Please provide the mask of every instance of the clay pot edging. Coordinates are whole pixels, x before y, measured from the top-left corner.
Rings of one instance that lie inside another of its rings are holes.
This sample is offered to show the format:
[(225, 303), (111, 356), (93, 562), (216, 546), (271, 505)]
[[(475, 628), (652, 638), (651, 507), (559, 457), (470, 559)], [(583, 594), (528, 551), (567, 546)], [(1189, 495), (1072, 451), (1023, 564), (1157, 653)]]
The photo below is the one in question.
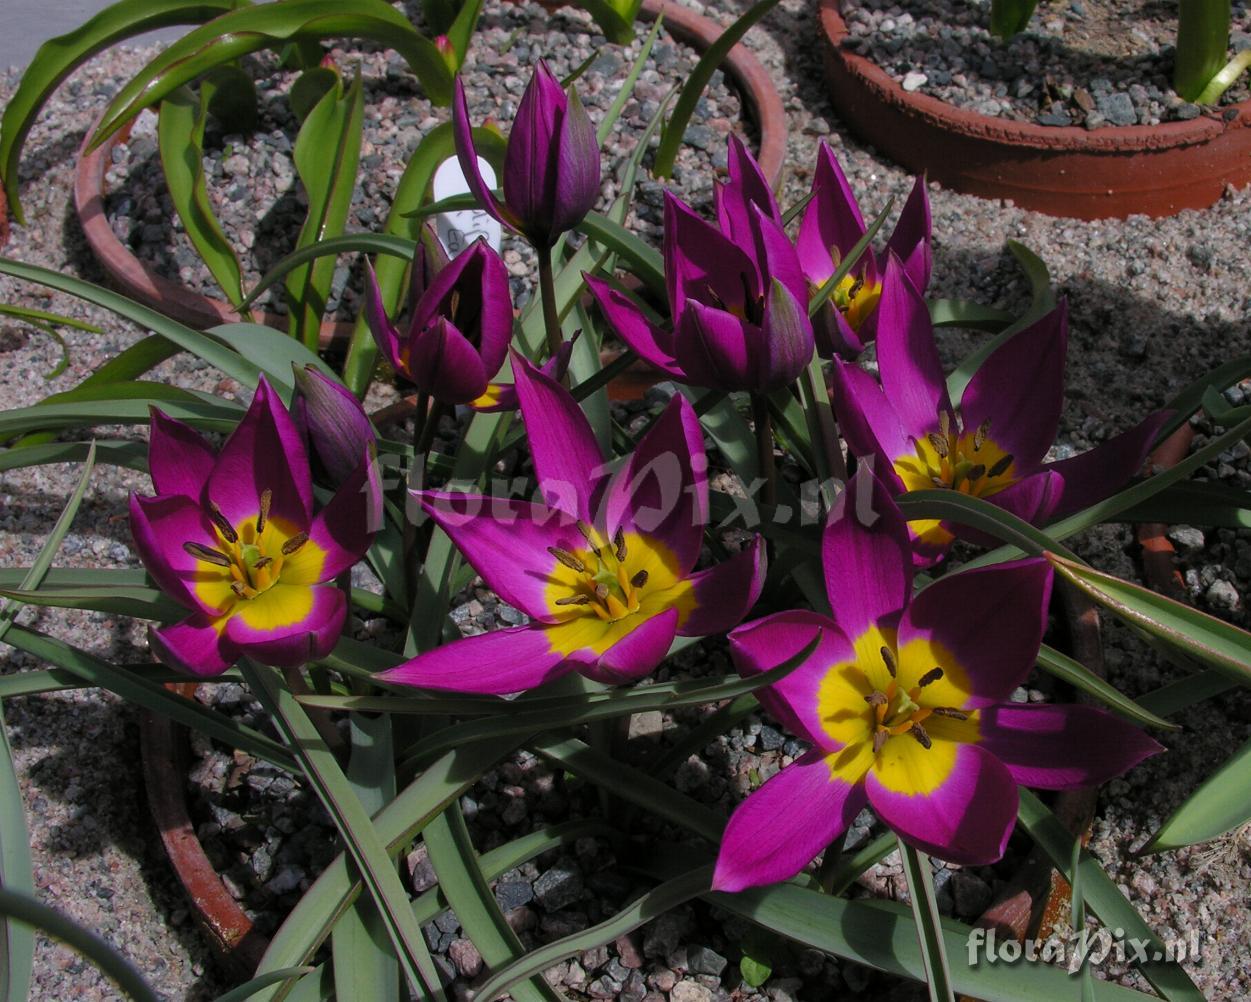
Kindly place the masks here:
[(1194, 119), (1151, 126), (1111, 127), (1089, 131), (1080, 127), (1050, 127), (980, 115), (917, 92), (909, 92), (872, 61), (848, 49), (849, 31), (840, 11), (840, 0), (820, 0), (819, 13), (826, 76), (834, 108), (857, 135), (903, 166), (957, 191), (989, 198), (1011, 199), (1018, 206), (1051, 215), (1083, 219), (1120, 218), (1139, 213), (1158, 217), (1172, 215), (1185, 208), (1204, 209), (1220, 199), (1229, 184), (1240, 186), (1251, 182), (1251, 100), (1206, 113)]

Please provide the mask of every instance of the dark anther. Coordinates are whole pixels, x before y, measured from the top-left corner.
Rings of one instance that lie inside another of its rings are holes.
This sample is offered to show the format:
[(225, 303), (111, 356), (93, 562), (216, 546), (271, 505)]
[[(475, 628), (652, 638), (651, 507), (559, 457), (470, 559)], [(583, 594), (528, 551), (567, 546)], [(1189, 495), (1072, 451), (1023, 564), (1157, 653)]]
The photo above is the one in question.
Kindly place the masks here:
[(578, 606), (590, 604), (592, 600), (588, 595), (580, 594), (558, 599), (554, 602), (558, 606)]
[(267, 488), (262, 491), (260, 498), (260, 506), (257, 521), (256, 531), (258, 536), (263, 532), (269, 517), (272, 500), (272, 491)]
[(233, 592), (240, 597), (244, 597), (245, 585), (239, 581), (232, 581), (230, 586)]
[(609, 587), (605, 584), (601, 583), (596, 585), (595, 590), (595, 594), (597, 599), (602, 602), (608, 598), (609, 594)]
[(894, 654), (888, 647), (882, 646), (880, 649), (882, 659), (891, 677), (895, 679), (897, 672), (897, 665)]
[(917, 683), (917, 688), (923, 688), (941, 679), (944, 675), (944, 670), (940, 667), (934, 667), (921, 676)]
[(975, 482), (983, 476), (986, 472), (986, 468), (984, 464), (977, 464), (968, 470), (966, 474), (966, 479), (971, 483)]
[(885, 694), (879, 691), (875, 691), (863, 697), (866, 702), (872, 706), (883, 706), (887, 705), (889, 701)]
[(269, 556), (263, 556), (257, 560), (253, 566), (253, 569), (259, 570), (267, 566), (273, 562), (273, 558)]
[(550, 546), (547, 549), (559, 562), (570, 569), (583, 574), (586, 570), (586, 566), (583, 561), (573, 554), (568, 551), (558, 547)]
[(575, 524), (589, 546), (591, 553), (597, 557), (599, 556), (599, 551), (593, 529), (585, 522), (580, 520)]
[(974, 451), (979, 451), (987, 438), (991, 423), (990, 418), (986, 418), (976, 430), (973, 441)]
[(630, 582), (633, 587), (640, 588), (646, 584), (649, 576), (647, 570), (640, 570), (632, 577)]
[(879, 729), (874, 732), (873, 747), (873, 752), (875, 756), (880, 753), (889, 736), (888, 730), (883, 729)]
[(930, 432), (927, 437), (931, 445), (940, 458), (947, 458), (949, 454), (949, 446), (947, 438), (938, 434)]
[(928, 750), (932, 747), (932, 742), (929, 736), (920, 723), (913, 722), (908, 733), (924, 748)]
[(300, 532), (283, 543), (280, 551), (285, 555), (291, 555), (300, 549), (309, 539), (307, 532)]
[(1010, 454), (1002, 456), (988, 471), (990, 477), (997, 477), (1005, 473), (1012, 464), (1015, 458)]
[(863, 276), (858, 276), (854, 281), (852, 285), (849, 289), (847, 295), (849, 302), (854, 299), (862, 289), (864, 285), (864, 281)]
[(227, 567), (231, 566), (231, 559), (224, 554), (201, 543), (189, 541), (183, 544), (185, 551), (192, 556), (218, 566)]
[(968, 714), (958, 709), (950, 707), (939, 707), (931, 709), (933, 715), (964, 721), (968, 719)]
[(236, 543), (239, 537), (236, 531), (215, 503), (210, 503), (209, 517), (224, 538), (230, 543)]
[(615, 551), (615, 555), (618, 562), (622, 562), (626, 559), (627, 551), (627, 547), (623, 528), (619, 526), (613, 539)]

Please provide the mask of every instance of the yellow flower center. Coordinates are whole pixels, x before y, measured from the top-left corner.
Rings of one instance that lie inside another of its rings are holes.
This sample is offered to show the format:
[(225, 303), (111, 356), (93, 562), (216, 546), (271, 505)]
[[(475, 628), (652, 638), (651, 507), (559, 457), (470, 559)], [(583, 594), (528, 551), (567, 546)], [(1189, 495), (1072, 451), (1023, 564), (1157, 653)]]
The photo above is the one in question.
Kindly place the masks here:
[(853, 330), (858, 330), (877, 306), (882, 294), (882, 286), (880, 282), (866, 282), (863, 276), (855, 276), (848, 274), (843, 277), (831, 295), (831, 301)]

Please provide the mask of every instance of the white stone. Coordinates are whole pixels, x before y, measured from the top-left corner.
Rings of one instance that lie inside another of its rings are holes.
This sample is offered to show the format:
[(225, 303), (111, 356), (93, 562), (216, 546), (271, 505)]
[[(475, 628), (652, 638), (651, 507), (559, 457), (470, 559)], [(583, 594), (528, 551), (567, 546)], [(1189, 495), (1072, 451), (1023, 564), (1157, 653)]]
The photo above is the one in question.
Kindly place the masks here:
[(915, 92), (927, 82), (927, 76), (923, 73), (916, 71), (910, 71), (905, 76), (902, 82), (903, 89), (908, 92)]

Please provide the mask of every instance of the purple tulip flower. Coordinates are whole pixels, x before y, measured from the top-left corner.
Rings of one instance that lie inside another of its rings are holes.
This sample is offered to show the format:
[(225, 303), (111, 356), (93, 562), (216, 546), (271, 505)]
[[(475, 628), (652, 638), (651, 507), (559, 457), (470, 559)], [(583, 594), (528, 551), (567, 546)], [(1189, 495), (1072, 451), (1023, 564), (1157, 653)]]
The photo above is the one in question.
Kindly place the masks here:
[(1045, 560), (1033, 559), (951, 574), (913, 596), (913, 569), (907, 528), (886, 487), (862, 470), (844, 492), (824, 531), (822, 555), (833, 618), (807, 611), (788, 611), (745, 624), (730, 634), (732, 657), (742, 675), (761, 673), (803, 650), (819, 632), (819, 646), (802, 665), (757, 696), (769, 712), (812, 745), (812, 750), (782, 770), (735, 809), (724, 834), (712, 887), (729, 892), (790, 878), (843, 833), (866, 804), (909, 845), (962, 866), (988, 864), (1001, 858), (1016, 820), (1019, 784), (1050, 790), (1098, 785), (1162, 749), (1136, 726), (1097, 708), (1080, 705), (1016, 704), (1008, 699), (1034, 666), (1045, 627), (1052, 572)]
[(131, 529), (141, 561), (161, 589), (192, 612), (184, 621), (151, 630), (150, 641), (156, 656), (169, 666), (201, 676), (219, 675), (244, 655), (266, 664), (288, 667), (326, 656), (338, 640), (347, 612), (347, 599), (333, 581), (362, 557), (372, 538), (365, 526), (379, 524), (382, 491), (372, 447), (363, 447), (358, 464), (326, 506), (314, 516), (309, 464), (302, 435), (264, 376), (245, 417), (218, 453), (194, 428), (152, 410), (149, 466), (156, 497), (130, 496)]
[(645, 676), (666, 656), (675, 635), (700, 636), (724, 632), (738, 623), (756, 601), (763, 582), (765, 554), (759, 537), (739, 554), (708, 570), (694, 571), (708, 514), (707, 464), (698, 420), (686, 399), (676, 396), (615, 476), (610, 472), (585, 416), (567, 390), (514, 353), (516, 386), (544, 503), (427, 491), (414, 494), (497, 595), (529, 616), (530, 624), (461, 639), (426, 653), (380, 676), (383, 680), (430, 689), (483, 693), (508, 693), (526, 690), (574, 670), (600, 682), (623, 683)]
[(481, 239), (434, 272), (428, 260), (426, 248), (419, 244), (413, 270), (413, 296), (407, 337), (402, 337), (386, 315), (380, 289), (371, 268), (367, 268), (366, 320), (380, 349), (397, 372), (439, 401), (450, 405), (472, 403), (487, 392), (490, 380), (503, 364), (512, 335), (513, 315), (506, 267), (500, 257)]
[(378, 439), (373, 426), (356, 396), (341, 383), (322, 374), (311, 363), (302, 367), (293, 366), (296, 390), (291, 409), (291, 415), (327, 483), (335, 487), (345, 481), (357, 467), (366, 451)]
[[(873, 461), (877, 472), (895, 493), (944, 487), (986, 500), (1031, 523), (1040, 524), (1084, 508), (1123, 486), (1140, 467), (1169, 412), (1156, 412), (1134, 428), (1079, 456), (1049, 464), (1043, 461), (1056, 436), (1062, 407), (1067, 334), (1067, 308), (1064, 303), (998, 347), (975, 373), (963, 393), (958, 412), (949, 398), (928, 310), (893, 254), (887, 264), (882, 299), (878, 306), (877, 349), (880, 383), (856, 366), (836, 359), (833, 374), (835, 408), (848, 446), (859, 459)], [(941, 557), (957, 534), (981, 541), (981, 536), (937, 519), (910, 522), (919, 559), (930, 562)]]
[(611, 328), (641, 357), (679, 382), (728, 391), (768, 392), (789, 385), (809, 363), (814, 352), (813, 330), (807, 314), (807, 286), (794, 248), (784, 231), (777, 205), (758, 165), (736, 137), (731, 136), (729, 147), (730, 181), (714, 189), (719, 226), (702, 221), (685, 203), (666, 191), (663, 251), (672, 330), (656, 325), (631, 299), (604, 280), (586, 274), (585, 279)]
[[(917, 289), (924, 292), (929, 282), (932, 266), (930, 209), (924, 178), (918, 176), (883, 252), (867, 249), (814, 319), (817, 349), (824, 358), (835, 354), (854, 359), (876, 335), (878, 305), (888, 258), (893, 252), (903, 264), (903, 269)], [(831, 148), (822, 141), (812, 188), (813, 196), (804, 213), (796, 243), (800, 265), (812, 293), (825, 284), (867, 231), (857, 200)]]
[(573, 87), (567, 95), (543, 60), (539, 61), (522, 97), (505, 150), (503, 169), (503, 201), (498, 200), (480, 173), (463, 85), (458, 76), (455, 82), (452, 119), (456, 149), (463, 174), (480, 205), (506, 227), (525, 236), (541, 252), (551, 247), (560, 235), (576, 226), (594, 206), (600, 190), (601, 165), (596, 133)]

